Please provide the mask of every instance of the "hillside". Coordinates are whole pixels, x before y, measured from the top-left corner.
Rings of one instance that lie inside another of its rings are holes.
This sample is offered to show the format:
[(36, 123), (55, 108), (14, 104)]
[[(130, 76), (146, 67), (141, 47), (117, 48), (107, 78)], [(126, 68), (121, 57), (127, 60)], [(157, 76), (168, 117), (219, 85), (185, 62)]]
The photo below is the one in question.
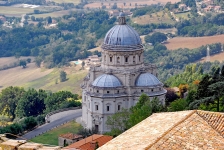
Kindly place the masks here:
[(215, 43), (219, 43), (219, 42), (224, 44), (224, 34), (220, 35), (211, 36), (197, 37), (176, 37), (172, 39), (169, 39), (164, 45), (170, 50), (175, 50), (179, 48), (187, 48), (191, 49), (201, 47), (199, 46)]
[[(81, 90), (80, 85), (83, 79), (87, 73), (87, 70), (80, 70), (81, 66), (64, 67), (59, 69), (60, 68), (48, 69), (40, 68), (36, 67), (35, 63), (29, 63), (31, 64), (27, 64), (27, 67), (23, 69), (22, 67), (17, 67), (5, 70), (1, 70), (0, 73), (1, 78), (0, 79), (0, 91), (5, 88), (9, 86), (21, 86), (27, 89), (29, 88), (42, 89), (49, 90), (55, 92), (62, 90), (65, 90), (70, 91), (74, 93), (81, 94)], [(19, 60), (14, 57), (8, 57), (6, 58), (0, 58), (0, 66), (8, 65), (17, 61)], [(63, 70), (67, 73), (67, 81), (60, 83), (60, 71)], [(25, 59), (28, 57), (22, 57), (19, 59)]]

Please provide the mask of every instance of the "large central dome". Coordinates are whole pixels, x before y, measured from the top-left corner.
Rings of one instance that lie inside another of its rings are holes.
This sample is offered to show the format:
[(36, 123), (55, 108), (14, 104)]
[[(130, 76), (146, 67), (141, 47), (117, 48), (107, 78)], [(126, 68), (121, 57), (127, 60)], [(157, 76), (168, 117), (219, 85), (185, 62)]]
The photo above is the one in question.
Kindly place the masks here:
[(106, 35), (104, 40), (104, 44), (109, 45), (121, 45), (125, 46), (132, 45), (142, 45), (141, 40), (138, 34), (131, 26), (127, 25), (116, 25), (108, 31)]
[(139, 34), (130, 26), (126, 24), (126, 22), (125, 17), (123, 12), (121, 12), (119, 16), (119, 25), (116, 25), (108, 31), (104, 39), (104, 45), (117, 46), (127, 46), (140, 45), (142, 44), (141, 41)]

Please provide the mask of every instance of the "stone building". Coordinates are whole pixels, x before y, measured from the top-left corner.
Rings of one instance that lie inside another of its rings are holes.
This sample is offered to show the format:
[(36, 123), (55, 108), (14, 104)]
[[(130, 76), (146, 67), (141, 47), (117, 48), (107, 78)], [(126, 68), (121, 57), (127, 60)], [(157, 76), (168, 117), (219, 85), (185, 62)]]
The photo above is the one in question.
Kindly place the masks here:
[(81, 135), (79, 135), (71, 133), (66, 133), (68, 134), (63, 134), (58, 137), (58, 145), (63, 147), (69, 145), (73, 144), (74, 143), (83, 139), (83, 136)]
[(144, 50), (142, 45), (141, 40), (138, 34), (131, 26), (127, 25), (124, 13), (120, 13), (119, 18), (119, 24), (115, 26), (108, 31), (106, 35), (103, 43), (101, 47), (102, 49), (102, 59), (101, 66), (91, 66), (88, 75), (84, 79), (83, 83), (81, 86), (83, 90), (82, 98), (82, 120), (85, 127), (90, 129), (93, 128), (97, 129), (101, 133), (105, 132), (110, 131), (110, 128), (106, 125), (107, 117), (115, 113), (123, 108), (128, 109), (133, 106), (137, 103), (139, 98), (142, 93), (146, 93), (151, 99), (156, 97), (160, 100), (162, 104), (165, 104), (165, 95), (167, 91), (163, 88), (163, 84), (157, 79), (157, 70), (155, 65), (151, 64), (144, 64), (143, 52)]

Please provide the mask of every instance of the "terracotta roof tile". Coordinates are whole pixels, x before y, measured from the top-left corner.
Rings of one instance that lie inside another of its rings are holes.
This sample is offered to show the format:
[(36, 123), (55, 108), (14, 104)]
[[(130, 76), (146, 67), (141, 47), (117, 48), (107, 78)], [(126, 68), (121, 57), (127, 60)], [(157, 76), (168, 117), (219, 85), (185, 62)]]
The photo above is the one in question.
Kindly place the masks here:
[(224, 140), (222, 136), (217, 132), (215, 130), (211, 129), (210, 125), (199, 116), (195, 113), (191, 115), (191, 116), (168, 133), (156, 143), (150, 147), (146, 148), (150, 150), (152, 149), (159, 150), (163, 150), (163, 147), (168, 147), (172, 149), (172, 150), (193, 149), (203, 150), (206, 149), (212, 149), (223, 150), (224, 148)]
[(224, 113), (211, 112), (207, 111), (197, 111), (197, 114), (203, 118), (209, 125), (224, 137)]
[(158, 113), (154, 114), (120, 135), (107, 143), (103, 146), (99, 148), (99, 150), (124, 149), (129, 149), (127, 150), (135, 149), (142, 150), (140, 149), (157, 150), (171, 150), (194, 149), (203, 150), (207, 149), (224, 150), (224, 114), (215, 112), (201, 111), (184, 111), (178, 112)]
[(68, 146), (64, 148), (64, 150), (69, 149), (75, 148), (73, 149), (88, 150), (86, 149), (90, 150), (94, 150), (95, 148), (96, 142), (98, 142), (98, 145), (101, 146), (108, 142), (109, 141), (113, 138), (112, 136), (100, 135), (95, 134), (91, 136), (81, 140)]

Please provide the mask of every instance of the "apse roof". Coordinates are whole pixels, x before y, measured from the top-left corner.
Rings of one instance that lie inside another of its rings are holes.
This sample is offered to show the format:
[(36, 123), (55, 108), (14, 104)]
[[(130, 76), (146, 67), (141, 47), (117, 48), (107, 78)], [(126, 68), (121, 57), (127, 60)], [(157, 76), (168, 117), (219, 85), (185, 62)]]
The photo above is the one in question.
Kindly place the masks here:
[(136, 81), (136, 86), (154, 86), (159, 85), (162, 83), (156, 78), (158, 77), (156, 77), (150, 73), (143, 73), (141, 74), (140, 74)]
[(122, 86), (122, 85), (118, 78), (113, 75), (108, 74), (104, 74), (96, 78), (92, 84), (93, 86), (102, 87), (118, 87)]

